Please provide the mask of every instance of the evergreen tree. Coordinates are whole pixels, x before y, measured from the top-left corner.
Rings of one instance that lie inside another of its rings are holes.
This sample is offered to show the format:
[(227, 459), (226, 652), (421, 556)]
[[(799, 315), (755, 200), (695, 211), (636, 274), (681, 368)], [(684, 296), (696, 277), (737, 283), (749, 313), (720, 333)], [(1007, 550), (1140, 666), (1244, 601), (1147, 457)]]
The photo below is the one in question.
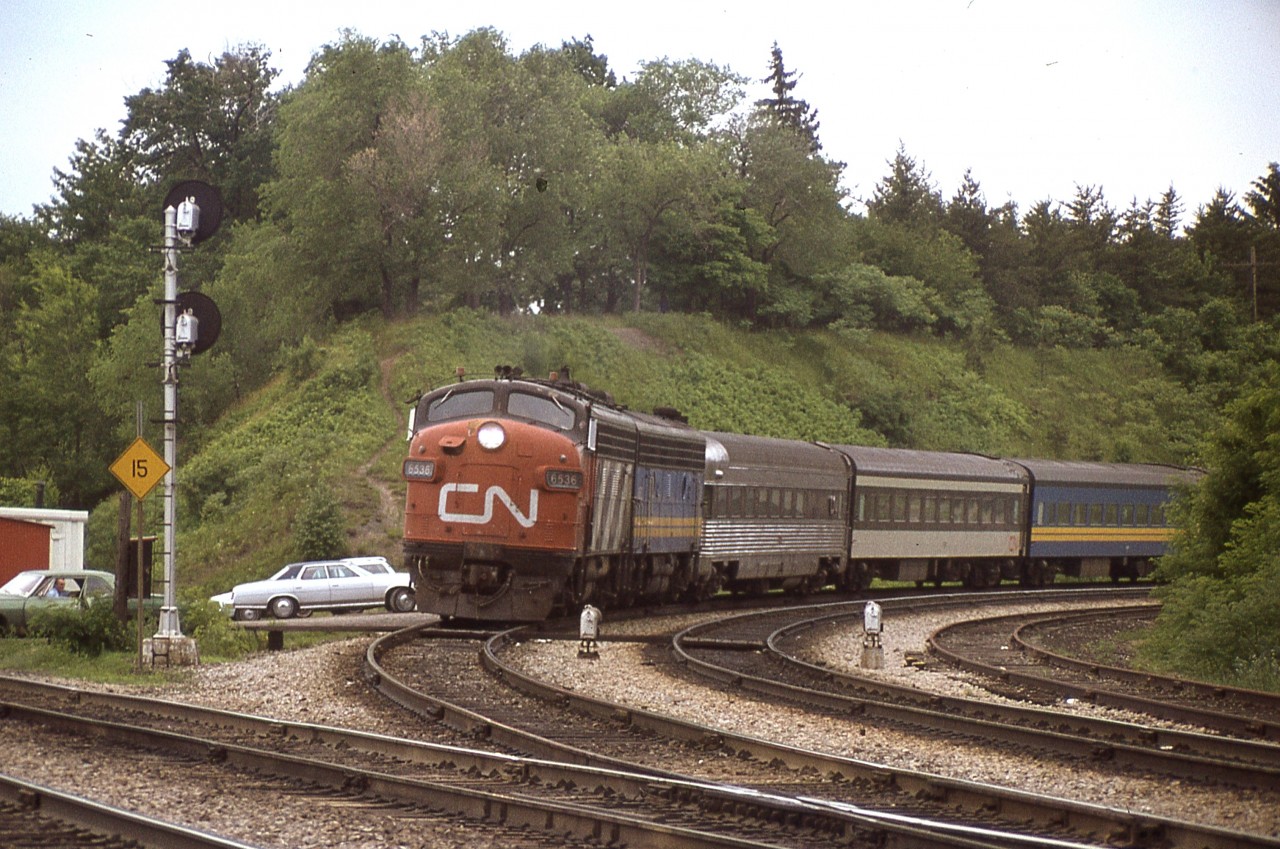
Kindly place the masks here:
[(1183, 213), (1183, 202), (1171, 185), (1161, 196), (1160, 200), (1155, 209), (1153, 220), (1158, 233), (1168, 239), (1172, 239), (1180, 225), (1181, 217)]
[(769, 75), (761, 81), (770, 83), (773, 97), (756, 101), (756, 107), (766, 112), (781, 124), (792, 128), (806, 140), (811, 154), (817, 154), (822, 147), (818, 137), (817, 111), (806, 102), (793, 96), (798, 80), (795, 72), (786, 70), (781, 49), (776, 42), (773, 44)]
[(907, 154), (904, 146), (900, 144), (894, 158), (890, 163), (891, 171), (874, 189), (872, 199), (867, 202), (870, 216), (886, 223), (907, 225), (915, 227), (935, 227), (942, 217), (943, 207), (941, 196), (934, 186), (929, 172), (912, 157)]

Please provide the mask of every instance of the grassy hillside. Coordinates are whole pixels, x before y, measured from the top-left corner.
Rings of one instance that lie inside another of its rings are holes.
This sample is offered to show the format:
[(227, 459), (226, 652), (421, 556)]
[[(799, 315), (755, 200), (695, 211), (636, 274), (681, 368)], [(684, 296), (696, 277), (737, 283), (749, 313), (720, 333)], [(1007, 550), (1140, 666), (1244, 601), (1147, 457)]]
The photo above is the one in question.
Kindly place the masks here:
[[(382, 554), (397, 562), (403, 494), (399, 473), (404, 443), (405, 402), (421, 391), (453, 380), (458, 366), (474, 377), (488, 376), (496, 364), (521, 365), (528, 374), (543, 375), (568, 364), (573, 376), (636, 410), (673, 405), (697, 427), (806, 439), (1043, 457), (1180, 462), (1207, 415), (1143, 353), (1135, 351), (1033, 351), (1000, 348), (975, 354), (943, 341), (876, 335), (749, 333), (700, 316), (647, 314), (607, 318), (526, 316), (506, 318), (466, 311), (391, 323), (370, 316), (346, 326), (322, 345), (307, 344), (287, 354), (274, 380), (226, 414), (198, 448), (179, 450), (178, 578), (180, 594), (203, 598), (307, 555), (355, 553)], [(109, 503), (95, 512), (90, 524), (89, 563), (110, 564), (116, 507)], [(148, 499), (148, 534), (158, 530), (159, 499)]]

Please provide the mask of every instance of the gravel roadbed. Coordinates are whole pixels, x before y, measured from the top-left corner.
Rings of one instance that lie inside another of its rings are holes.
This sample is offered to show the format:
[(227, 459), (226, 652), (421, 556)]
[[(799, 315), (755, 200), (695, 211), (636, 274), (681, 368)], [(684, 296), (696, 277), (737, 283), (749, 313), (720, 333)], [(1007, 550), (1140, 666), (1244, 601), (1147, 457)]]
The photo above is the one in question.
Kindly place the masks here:
[[(1280, 837), (1280, 798), (1275, 794), (1197, 786), (1167, 779), (1119, 776), (1081, 766), (1072, 768), (1028, 754), (884, 729), (857, 720), (820, 717), (797, 709), (762, 704), (750, 695), (724, 691), (716, 685), (700, 686), (664, 674), (658, 666), (646, 662), (642, 645), (604, 641), (597, 661), (579, 662), (576, 643), (535, 640), (522, 644), (509, 658), (517, 667), (567, 689), (747, 735), (786, 741), (793, 745), (899, 768), (927, 771), (947, 777), (989, 783), (1137, 812)], [(907, 656), (924, 654), (928, 636), (942, 626), (974, 617), (973, 611), (938, 611), (884, 618), (885, 667), (881, 670), (860, 670), (861, 630), (819, 632), (807, 660), (821, 660), (831, 669), (872, 676), (936, 693), (969, 698), (1000, 699), (984, 690), (978, 680), (962, 672), (938, 667), (922, 669), (906, 663)], [(1078, 703), (1053, 708), (1152, 724), (1149, 719)], [(1061, 610), (1062, 605), (983, 606), (981, 616)], [(654, 625), (631, 621), (604, 628), (601, 635), (649, 632)], [(673, 632), (697, 621), (697, 617), (681, 617), (681, 621), (662, 628)]]
[[(791, 709), (762, 705), (753, 698), (672, 678), (644, 656), (641, 645), (602, 642), (599, 661), (579, 661), (576, 642), (532, 640), (516, 648), (511, 658), (518, 666), (560, 685), (643, 709), (664, 712), (725, 729), (882, 764), (1033, 791), (1134, 811), (1280, 837), (1280, 800), (1273, 794), (1231, 791), (1063, 766), (1028, 755), (882, 729), (854, 720), (824, 718)], [(155, 812), (182, 812), (173, 818), (264, 847), (503, 846), (504, 839), (458, 825), (395, 825), (389, 813), (341, 811), (331, 817), (307, 808), (310, 797), (299, 797), (300, 813), (292, 817), (263, 802), (263, 789), (229, 787), (196, 779), (189, 764), (170, 771), (97, 762), (92, 748), (56, 741), (33, 740), (19, 728), (0, 723), (0, 744), (6, 753), (4, 770), (31, 780), (92, 795), (108, 803)], [(183, 680), (160, 688), (104, 687), (271, 717), (395, 734), (417, 724), (396, 707), (377, 703), (360, 677), (359, 664), (369, 638), (357, 638), (289, 652), (259, 654), (240, 662), (198, 666)], [(907, 666), (906, 655), (923, 653), (927, 636), (946, 623), (973, 616), (971, 612), (943, 612), (885, 618), (885, 669), (873, 672), (857, 670), (862, 635), (829, 631), (811, 649), (829, 666), (892, 679), (935, 692), (986, 698), (979, 684), (960, 673)], [(604, 634), (654, 630), (653, 623), (618, 624), (612, 631), (606, 621)], [(677, 631), (683, 622), (666, 621), (663, 630)], [(1079, 704), (1074, 710), (1097, 710)]]

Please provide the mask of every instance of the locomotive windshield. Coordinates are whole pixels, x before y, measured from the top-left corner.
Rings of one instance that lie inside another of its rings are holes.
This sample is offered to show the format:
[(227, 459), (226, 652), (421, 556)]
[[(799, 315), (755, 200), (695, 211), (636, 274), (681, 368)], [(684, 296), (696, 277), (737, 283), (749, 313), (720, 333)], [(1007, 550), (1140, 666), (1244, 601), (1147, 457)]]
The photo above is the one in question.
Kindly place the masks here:
[(418, 425), (484, 416), (503, 410), (513, 416), (564, 431), (573, 430), (578, 418), (578, 405), (563, 399), (513, 390), (503, 398), (502, 391), (487, 387), (471, 389), (453, 389), (435, 398), (423, 402), (416, 417)]
[(426, 420), (430, 422), (436, 422), (485, 414), (494, 410), (494, 391), (487, 389), (450, 392), (428, 404)]
[(507, 412), (511, 415), (532, 420), (562, 430), (571, 430), (576, 422), (574, 409), (561, 403), (554, 398), (513, 391), (508, 397)]

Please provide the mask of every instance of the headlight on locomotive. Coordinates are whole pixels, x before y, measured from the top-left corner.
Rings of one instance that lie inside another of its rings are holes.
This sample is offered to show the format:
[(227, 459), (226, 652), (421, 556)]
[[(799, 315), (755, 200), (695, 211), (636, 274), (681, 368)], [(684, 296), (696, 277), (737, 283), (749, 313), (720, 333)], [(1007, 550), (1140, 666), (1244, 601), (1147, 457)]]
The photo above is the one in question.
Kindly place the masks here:
[(436, 472), (436, 464), (434, 460), (412, 459), (405, 459), (402, 468), (402, 474), (405, 480), (429, 482), (434, 479)]
[(505, 443), (506, 433), (502, 426), (497, 422), (490, 421), (481, 425), (477, 432), (477, 439), (481, 447), (490, 450), (497, 450)]

